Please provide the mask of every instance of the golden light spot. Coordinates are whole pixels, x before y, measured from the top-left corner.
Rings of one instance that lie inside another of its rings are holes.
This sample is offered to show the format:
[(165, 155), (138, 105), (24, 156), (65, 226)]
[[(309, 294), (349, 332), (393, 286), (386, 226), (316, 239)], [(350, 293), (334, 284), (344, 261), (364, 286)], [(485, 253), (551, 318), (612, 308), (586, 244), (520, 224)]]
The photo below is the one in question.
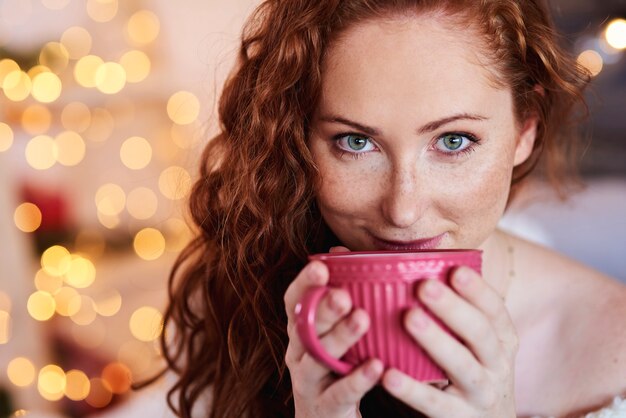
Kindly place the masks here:
[(32, 318), (39, 321), (45, 321), (51, 318), (54, 314), (56, 306), (54, 298), (48, 292), (36, 291), (29, 298), (27, 304), (27, 309)]
[(163, 224), (163, 229), (166, 241), (166, 250), (172, 252), (180, 252), (189, 242), (191, 238), (191, 232), (186, 224), (182, 219), (174, 218), (170, 218)]
[(93, 259), (100, 257), (104, 252), (106, 248), (106, 244), (104, 236), (100, 231), (93, 229), (84, 229), (79, 231), (75, 239), (75, 247), (77, 252), (88, 254)]
[(19, 205), (16, 209), (14, 213), (14, 221), (17, 228), (24, 232), (30, 233), (35, 231), (41, 226), (42, 216), (41, 212), (38, 207), (34, 203), (26, 202)]
[(63, 370), (59, 366), (51, 364), (43, 367), (39, 372), (38, 383), (38, 389), (41, 396), (46, 400), (55, 401), (59, 400), (63, 397), (66, 383), (66, 376)]
[(41, 3), (47, 8), (53, 10), (61, 10), (65, 8), (70, 2), (70, 0), (41, 0)]
[(41, 257), (41, 265), (47, 274), (55, 276), (62, 276), (69, 270), (71, 263), (71, 256), (69, 252), (65, 247), (58, 245), (54, 245), (44, 251)]
[(102, 316), (109, 317), (113, 316), (118, 313), (121, 307), (122, 302), (122, 298), (119, 292), (114, 289), (110, 288), (105, 291), (101, 293), (94, 298), (96, 312)]
[(0, 309), (0, 345), (8, 343), (11, 337), (11, 317), (9, 312)]
[(105, 63), (100, 57), (93, 55), (87, 55), (78, 60), (74, 68), (74, 77), (78, 84), (84, 87), (91, 88), (96, 87), (96, 76), (98, 69)]
[(91, 121), (91, 113), (88, 107), (84, 103), (78, 102), (71, 102), (64, 107), (61, 114), (61, 122), (64, 128), (68, 130), (74, 131), (79, 133), (83, 132), (89, 128)]
[(81, 347), (88, 349), (94, 349), (102, 345), (106, 336), (106, 328), (103, 322), (97, 317), (92, 323), (87, 326), (83, 326), (73, 323), (71, 332), (74, 339)]
[(614, 48), (620, 50), (626, 49), (626, 19), (614, 19), (607, 25), (605, 33), (605, 37), (609, 45)]
[(97, 70), (95, 77), (96, 86), (99, 91), (106, 94), (113, 94), (117, 93), (123, 89), (126, 83), (126, 73), (124, 69), (120, 64), (113, 62), (104, 62)]
[(162, 331), (163, 321), (162, 315), (155, 307), (145, 306), (134, 311), (129, 321), (129, 325), (132, 335), (140, 341), (147, 342), (156, 340), (160, 335)]
[(88, 395), (90, 391), (90, 383), (89, 379), (85, 373), (79, 370), (74, 370), (67, 371), (66, 376), (66, 382), (64, 392), (65, 396), (71, 400), (76, 401), (80, 401), (85, 399)]
[(20, 71), (20, 67), (15, 61), (11, 59), (6, 58), (1, 60), (0, 61), (0, 88), (4, 87), (3, 86), (5, 77), (10, 73), (16, 71)]
[(6, 97), (10, 100), (16, 102), (22, 101), (28, 97), (31, 92), (32, 86), (32, 82), (29, 76), (24, 71), (16, 70), (6, 75), (3, 81), (3, 85), (2, 86)]
[(118, 360), (129, 367), (134, 377), (138, 376), (149, 371), (153, 361), (156, 356), (155, 352), (150, 347), (147, 343), (135, 340), (131, 340), (123, 344), (118, 351)]
[(594, 77), (598, 75), (601, 71), (603, 67), (603, 60), (601, 56), (597, 51), (591, 50), (586, 50), (579, 55), (577, 59), (578, 63), (587, 69), (590, 73)]
[(165, 247), (165, 240), (160, 231), (152, 228), (144, 228), (135, 235), (133, 246), (136, 253), (139, 257), (145, 260), (154, 260), (158, 258), (163, 254)]
[(68, 66), (69, 56), (67, 49), (60, 42), (48, 42), (42, 49), (39, 56), (39, 64), (46, 66), (53, 72), (57, 74), (61, 73)]
[(101, 108), (96, 108), (92, 110), (91, 123), (90, 127), (85, 133), (85, 138), (95, 142), (102, 142), (108, 139), (112, 133), (115, 127), (115, 120), (108, 110)]
[(102, 225), (108, 229), (114, 229), (120, 226), (121, 222), (121, 221), (118, 215), (110, 215), (102, 214), (104, 213), (98, 211), (97, 214), (98, 219), (101, 224)]
[(190, 124), (198, 118), (200, 107), (200, 103), (197, 97), (193, 93), (186, 91), (180, 91), (173, 94), (169, 99), (167, 105), (167, 111), (168, 115), (173, 122), (182, 125)]
[(0, 152), (4, 152), (11, 148), (14, 140), (14, 135), (12, 130), (10, 126), (5, 123), (0, 122)]
[(70, 266), (65, 275), (65, 282), (70, 285), (76, 288), (86, 288), (94, 283), (96, 275), (96, 268), (90, 260), (81, 256), (73, 255)]
[(12, 302), (10, 297), (4, 292), (0, 291), (0, 310), (3, 310), (7, 312), (11, 312), (12, 306)]
[(22, 114), (21, 119), (21, 124), (25, 132), (34, 135), (42, 134), (50, 128), (52, 121), (52, 115), (49, 109), (45, 106), (38, 104), (34, 104), (26, 108)]
[(56, 312), (60, 315), (67, 317), (69, 317), (77, 312), (80, 307), (79, 303), (76, 302), (76, 300), (81, 301), (80, 296), (74, 288), (70, 287), (63, 287), (54, 294), (54, 299), (56, 303)]
[(126, 198), (124, 191), (118, 184), (108, 183), (101, 186), (96, 192), (95, 201), (98, 211), (104, 215), (113, 216), (117, 215), (123, 211), (125, 206)]
[(76, 166), (84, 159), (86, 148), (85, 143), (82, 138), (78, 133), (70, 131), (64, 131), (56, 136), (55, 140), (57, 147), (57, 161), (64, 166)]
[(103, 23), (111, 21), (116, 15), (118, 11), (118, 0), (87, 0), (86, 9), (88, 14), (90, 18), (97, 22)]
[(192, 128), (193, 125), (184, 125), (172, 124), (170, 131), (172, 141), (179, 147), (182, 149), (190, 149), (194, 147), (199, 144), (199, 139), (196, 127)]
[(85, 295), (83, 295), (78, 298), (75, 298), (70, 301), (70, 310), (77, 310), (70, 317), (73, 322), (79, 325), (85, 326), (90, 324), (96, 319), (97, 315), (94, 302), (92, 298)]
[(7, 368), (7, 375), (12, 384), (19, 387), (26, 387), (31, 385), (35, 379), (35, 368), (32, 362), (28, 358), (22, 357), (17, 357), (10, 361)]
[(10, 418), (16, 418), (21, 417), (28, 416), (29, 412), (28, 410), (20, 409), (18, 409), (12, 414)]
[(120, 157), (123, 164), (130, 169), (138, 170), (146, 167), (150, 163), (152, 156), (152, 149), (148, 141), (142, 137), (134, 136), (124, 141), (120, 149)]
[(132, 50), (127, 52), (121, 57), (119, 62), (125, 70), (127, 77), (127, 81), (130, 83), (137, 83), (146, 79), (150, 72), (151, 66), (151, 62), (148, 56), (144, 52), (137, 50)]
[(89, 394), (85, 400), (89, 405), (95, 408), (104, 408), (111, 402), (112, 398), (112, 393), (110, 388), (107, 382), (100, 378), (92, 378), (90, 381), (90, 385), (91, 385)]
[(145, 45), (154, 41), (158, 35), (160, 30), (160, 22), (156, 14), (148, 10), (140, 10), (132, 15), (128, 21), (126, 27), (126, 34), (130, 42), (139, 46)]
[(155, 215), (158, 205), (158, 200), (156, 194), (151, 189), (144, 187), (139, 187), (132, 190), (128, 195), (126, 203), (126, 208), (130, 215), (136, 219), (144, 220), (150, 218)]
[(167, 168), (160, 174), (158, 183), (159, 189), (164, 196), (172, 200), (177, 200), (185, 198), (189, 193), (192, 185), (191, 176), (187, 170), (178, 166), (172, 166)]
[(92, 38), (89, 32), (85, 28), (78, 26), (73, 26), (64, 31), (61, 37), (61, 44), (65, 47), (68, 52), (69, 58), (74, 59), (79, 59), (89, 54), (92, 46)]
[(37, 75), (44, 73), (49, 73), (52, 71), (47, 66), (43, 65), (35, 65), (27, 71), (28, 76), (31, 78), (31, 82)]
[(63, 285), (63, 280), (61, 276), (56, 276), (48, 274), (44, 269), (39, 269), (35, 276), (34, 283), (37, 290), (43, 291), (54, 295), (60, 290)]
[(107, 365), (103, 370), (101, 375), (102, 379), (108, 383), (111, 391), (116, 394), (123, 394), (129, 390), (132, 382), (131, 372), (127, 366), (118, 362), (114, 362)]
[(58, 99), (62, 90), (62, 85), (61, 81), (57, 75), (50, 72), (37, 74), (32, 81), (32, 89), (31, 94), (36, 100), (42, 103), (51, 103)]
[(56, 142), (50, 136), (44, 135), (40, 135), (31, 139), (26, 145), (25, 152), (26, 160), (31, 167), (38, 170), (45, 170), (51, 167), (56, 163), (58, 155), (58, 150)]

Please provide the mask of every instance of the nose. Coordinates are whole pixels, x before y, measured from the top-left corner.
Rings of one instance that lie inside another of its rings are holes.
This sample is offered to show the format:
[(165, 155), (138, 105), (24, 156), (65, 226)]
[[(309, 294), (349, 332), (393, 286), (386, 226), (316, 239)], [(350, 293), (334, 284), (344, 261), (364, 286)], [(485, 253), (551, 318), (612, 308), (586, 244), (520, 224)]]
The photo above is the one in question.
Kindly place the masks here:
[(393, 171), (390, 177), (387, 192), (382, 200), (382, 212), (385, 220), (395, 227), (400, 228), (406, 228), (416, 223), (422, 216), (428, 204), (426, 191), (427, 187), (424, 178), (418, 178), (418, 174), (416, 169), (407, 168), (403, 169), (397, 169)]

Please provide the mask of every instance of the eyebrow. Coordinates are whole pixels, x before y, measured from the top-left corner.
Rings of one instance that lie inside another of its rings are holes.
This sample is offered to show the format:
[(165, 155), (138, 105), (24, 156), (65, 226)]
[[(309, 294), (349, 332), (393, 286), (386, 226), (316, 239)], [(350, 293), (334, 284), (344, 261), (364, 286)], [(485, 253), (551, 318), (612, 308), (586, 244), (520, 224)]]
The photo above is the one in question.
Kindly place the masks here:
[[(487, 120), (487, 117), (475, 114), (465, 113), (460, 113), (451, 116), (442, 118), (428, 123), (419, 128), (416, 132), (422, 134), (434, 131), (447, 124), (460, 120), (469, 120), (480, 121)], [(335, 115), (324, 115), (319, 118), (322, 121), (334, 123), (340, 123), (352, 127), (361, 131), (370, 136), (378, 136), (382, 133), (378, 129), (364, 125), (360, 123)]]

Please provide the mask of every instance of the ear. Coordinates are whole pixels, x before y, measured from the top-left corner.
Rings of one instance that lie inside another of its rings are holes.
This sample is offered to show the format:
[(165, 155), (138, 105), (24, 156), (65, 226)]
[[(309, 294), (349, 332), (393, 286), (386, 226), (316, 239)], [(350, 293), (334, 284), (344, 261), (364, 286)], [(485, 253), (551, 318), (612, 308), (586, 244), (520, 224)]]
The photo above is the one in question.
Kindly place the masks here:
[(538, 117), (533, 115), (527, 118), (524, 122), (522, 128), (519, 133), (517, 140), (514, 157), (514, 166), (518, 166), (528, 159), (531, 154), (532, 153), (537, 133)]

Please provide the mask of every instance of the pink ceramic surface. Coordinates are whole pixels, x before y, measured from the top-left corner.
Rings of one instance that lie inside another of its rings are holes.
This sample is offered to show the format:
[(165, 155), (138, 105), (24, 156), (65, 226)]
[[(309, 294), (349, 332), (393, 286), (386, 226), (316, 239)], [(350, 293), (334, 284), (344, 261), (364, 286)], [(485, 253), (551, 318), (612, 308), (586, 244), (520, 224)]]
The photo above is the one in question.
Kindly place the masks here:
[[(450, 270), (459, 265), (468, 266), (481, 273), (482, 252), (478, 250), (433, 250), (418, 252), (353, 252), (318, 254), (308, 257), (312, 260), (320, 260), (328, 266), (330, 277), (328, 286), (345, 288), (352, 298), (353, 306), (363, 308), (370, 316), (370, 329), (340, 360), (330, 356), (323, 348), (315, 331), (315, 313), (319, 302), (328, 290), (327, 286), (311, 288), (296, 307), (296, 324), (299, 335), (307, 351), (315, 358), (339, 374), (349, 373), (353, 368), (370, 358), (378, 358), (388, 367), (398, 368), (418, 380), (427, 382), (438, 383), (446, 381), (446, 376), (410, 336), (403, 327), (403, 315), (411, 307), (419, 305), (415, 295), (417, 282), (422, 279), (431, 278), (447, 282)], [(441, 323), (438, 319), (433, 318), (436, 322)]]

